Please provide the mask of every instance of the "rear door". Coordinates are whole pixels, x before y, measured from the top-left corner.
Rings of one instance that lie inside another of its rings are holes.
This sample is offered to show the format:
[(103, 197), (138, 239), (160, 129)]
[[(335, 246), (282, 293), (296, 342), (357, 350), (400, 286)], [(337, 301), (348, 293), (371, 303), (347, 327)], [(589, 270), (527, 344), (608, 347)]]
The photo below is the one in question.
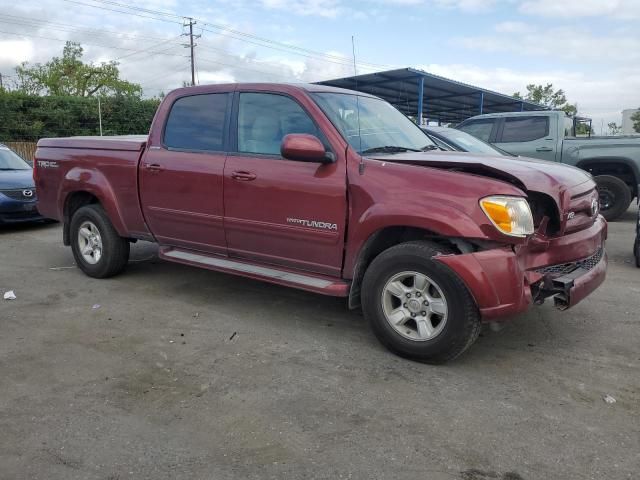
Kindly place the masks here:
[(145, 219), (152, 233), (160, 244), (175, 246), (219, 254), (226, 254), (226, 242), (223, 226), (223, 178), (232, 94), (221, 92), (184, 96), (177, 98), (170, 107), (161, 139), (150, 145), (141, 163), (139, 173), (141, 202)]
[(326, 164), (287, 160), (280, 155), (280, 146), (284, 136), (291, 133), (305, 133), (315, 135), (330, 149), (326, 140), (306, 108), (294, 97), (279, 93), (242, 91), (237, 93), (232, 132), (234, 147), (226, 162), (224, 180), (225, 226), (228, 247), (230, 256), (303, 270), (339, 276), (341, 271), (347, 206), (346, 197), (346, 160), (343, 152), (334, 151), (336, 163)]
[(532, 116), (517, 116), (504, 118), (502, 125), (494, 143), (499, 147), (515, 155), (527, 156), (545, 160), (554, 161), (556, 156), (557, 145), (551, 128), (549, 116)]

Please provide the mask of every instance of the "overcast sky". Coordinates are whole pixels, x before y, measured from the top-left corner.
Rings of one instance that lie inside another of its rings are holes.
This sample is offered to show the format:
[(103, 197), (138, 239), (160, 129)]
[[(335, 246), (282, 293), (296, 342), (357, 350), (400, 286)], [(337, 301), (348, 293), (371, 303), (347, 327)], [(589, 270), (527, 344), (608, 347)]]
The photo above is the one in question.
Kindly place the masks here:
[[(0, 72), (10, 80), (15, 65), (21, 62), (43, 62), (61, 53), (65, 40), (80, 41), (85, 48), (86, 60), (96, 62), (119, 59), (123, 78), (142, 84), (148, 97), (177, 87), (190, 78), (188, 52), (181, 44), (186, 41), (180, 16), (191, 16), (201, 20), (194, 29), (201, 36), (195, 51), (199, 83), (243, 81), (314, 81), (351, 75), (351, 35), (355, 36), (359, 73), (409, 66), (507, 94), (524, 90), (527, 83), (551, 83), (565, 90), (570, 101), (578, 103), (579, 113), (594, 118), (597, 132), (602, 122), (620, 121), (623, 108), (640, 108), (640, 0), (380, 0), (358, 1), (334, 0), (195, 0), (191, 1), (165, 0), (23, 0), (19, 2), (0, 0)], [(135, 5), (135, 11), (117, 4)], [(174, 15), (159, 15), (158, 10)]]

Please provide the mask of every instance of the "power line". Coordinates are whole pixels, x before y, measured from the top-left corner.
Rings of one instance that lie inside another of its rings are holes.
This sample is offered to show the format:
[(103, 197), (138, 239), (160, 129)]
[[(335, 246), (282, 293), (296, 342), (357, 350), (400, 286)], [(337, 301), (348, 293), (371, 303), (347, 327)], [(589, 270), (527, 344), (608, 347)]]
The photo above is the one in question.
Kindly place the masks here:
[[(0, 30), (0, 34), (1, 33), (18, 36), (24, 36), (28, 37), (45, 39), (50, 40), (64, 42), (71, 41), (68, 39), (63, 39), (38, 35), (30, 34), (22, 32), (21, 33), (4, 31)], [(142, 52), (138, 49), (129, 48), (110, 45), (99, 44), (87, 42), (83, 42), (84, 44), (94, 46), (112, 49), (128, 51), (132, 51), (138, 53)], [(188, 58), (183, 55), (167, 53), (163, 52), (159, 52), (155, 54), (179, 57)]]
[[(233, 29), (223, 25), (217, 24), (200, 19), (194, 18), (192, 19), (198, 21), (201, 25), (205, 25), (217, 30), (206, 29), (201, 27), (201, 30), (216, 34), (228, 36), (235, 39), (263, 47), (314, 58), (335, 63), (350, 65), (350, 60), (342, 57), (276, 41), (268, 38), (255, 35)], [(110, 10), (128, 14), (132, 11), (156, 15), (153, 19), (162, 21), (175, 22), (161, 17), (184, 18), (176, 14), (129, 5), (109, 0), (92, 0), (95, 2), (115, 6), (129, 10), (130, 12), (108, 8), (103, 6), (84, 3), (73, 0), (63, 0), (69, 2), (76, 3), (95, 8)], [(367, 62), (359, 62), (360, 65), (370, 69), (385, 68), (389, 68), (391, 65), (378, 64)], [(130, 14), (141, 16), (140, 14), (132, 13)]]

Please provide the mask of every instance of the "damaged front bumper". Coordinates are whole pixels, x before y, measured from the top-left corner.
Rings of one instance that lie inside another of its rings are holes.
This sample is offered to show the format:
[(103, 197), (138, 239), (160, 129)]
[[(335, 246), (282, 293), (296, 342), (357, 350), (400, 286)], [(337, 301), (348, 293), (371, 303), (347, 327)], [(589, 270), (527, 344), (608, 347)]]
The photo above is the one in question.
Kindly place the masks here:
[(607, 257), (604, 246), (607, 235), (607, 223), (599, 216), (590, 228), (559, 237), (537, 241), (533, 239), (526, 245), (514, 248), (509, 246), (460, 255), (440, 256), (435, 259), (448, 266), (461, 277), (474, 297), (484, 320), (491, 321), (525, 311), (534, 303), (541, 304), (547, 297), (553, 297), (556, 307), (563, 310), (578, 303), (602, 284), (606, 277)]

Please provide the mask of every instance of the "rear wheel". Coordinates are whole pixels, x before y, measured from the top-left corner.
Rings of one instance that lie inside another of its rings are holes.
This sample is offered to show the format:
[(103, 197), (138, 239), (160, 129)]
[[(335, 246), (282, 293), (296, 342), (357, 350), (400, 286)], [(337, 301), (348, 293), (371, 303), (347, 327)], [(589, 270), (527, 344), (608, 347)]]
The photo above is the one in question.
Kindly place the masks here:
[(106, 278), (120, 273), (127, 265), (130, 249), (130, 244), (127, 240), (119, 236), (102, 207), (96, 204), (92, 204), (80, 208), (74, 214), (71, 220), (70, 229), (71, 244), (74, 257), (79, 268), (87, 275), (96, 278)]
[(640, 236), (637, 236), (634, 245), (634, 252), (636, 265), (639, 269), (640, 267)]
[(618, 218), (627, 211), (632, 199), (631, 191), (624, 181), (617, 177), (609, 175), (601, 175), (594, 178), (597, 185), (599, 195), (600, 209), (601, 213), (608, 222)]
[(399, 355), (430, 363), (443, 363), (456, 357), (466, 350), (478, 337), (481, 325), (479, 313), (474, 301), (465, 284), (447, 267), (431, 259), (436, 255), (450, 252), (445, 248), (429, 242), (417, 241), (398, 245), (390, 248), (375, 258), (365, 273), (362, 290), (363, 310), (377, 338), (388, 348)]

